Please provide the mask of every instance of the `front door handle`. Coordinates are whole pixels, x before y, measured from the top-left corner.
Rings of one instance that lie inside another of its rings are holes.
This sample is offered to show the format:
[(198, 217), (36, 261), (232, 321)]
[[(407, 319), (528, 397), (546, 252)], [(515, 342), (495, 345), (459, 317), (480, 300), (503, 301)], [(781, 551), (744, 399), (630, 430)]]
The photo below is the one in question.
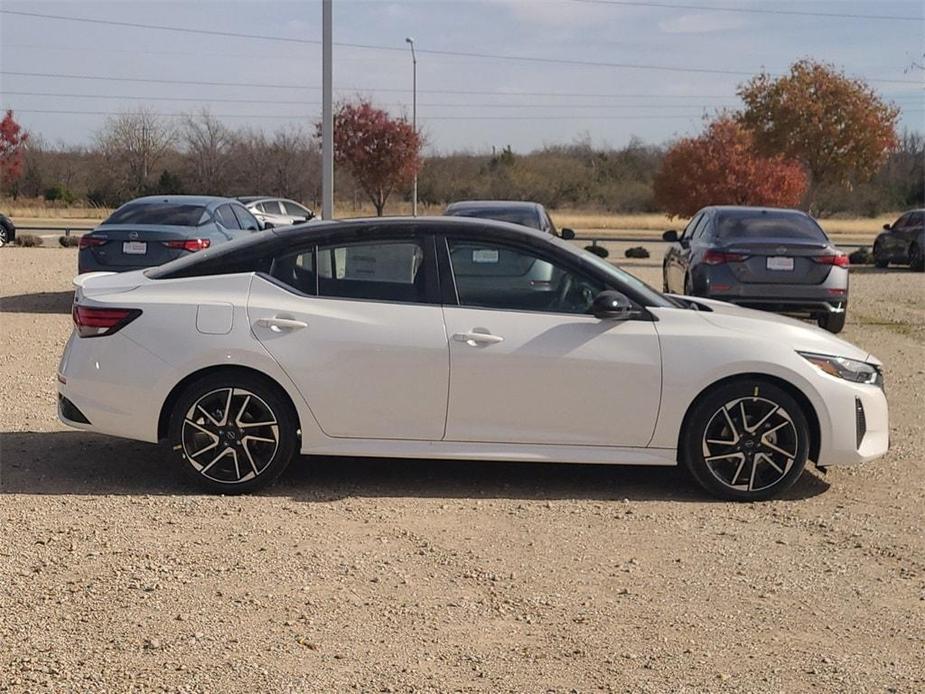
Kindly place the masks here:
[(457, 333), (453, 335), (454, 341), (463, 342), (471, 346), (477, 346), (480, 344), (495, 344), (503, 342), (504, 338), (490, 333), (485, 329), (476, 328), (471, 331), (462, 333)]
[(272, 332), (276, 333), (280, 333), (286, 330), (295, 330), (308, 327), (308, 323), (293, 319), (281, 317), (274, 317), (266, 319), (260, 319), (256, 322), (257, 326), (267, 328)]

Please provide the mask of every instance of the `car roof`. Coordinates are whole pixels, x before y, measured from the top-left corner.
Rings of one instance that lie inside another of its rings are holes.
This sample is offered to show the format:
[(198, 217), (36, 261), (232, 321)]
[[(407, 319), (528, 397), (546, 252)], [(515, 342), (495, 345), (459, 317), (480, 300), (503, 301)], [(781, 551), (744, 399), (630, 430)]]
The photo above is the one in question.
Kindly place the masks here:
[(455, 209), (475, 208), (490, 209), (514, 209), (525, 208), (534, 209), (543, 207), (540, 203), (529, 201), (482, 200), (465, 200), (451, 203), (446, 210)]
[(290, 248), (296, 243), (304, 241), (311, 242), (315, 237), (319, 242), (340, 231), (357, 233), (357, 239), (369, 238), (396, 228), (402, 229), (419, 228), (423, 230), (434, 228), (462, 236), (479, 234), (484, 238), (485, 230), (490, 230), (490, 237), (500, 239), (516, 239), (529, 241), (531, 245), (542, 247), (551, 245), (562, 246), (575, 250), (573, 246), (553, 235), (520, 225), (491, 219), (444, 216), (396, 216), (392, 217), (373, 217), (315, 221), (271, 229), (239, 239), (223, 243), (145, 271), (146, 276), (157, 279), (164, 277), (181, 276), (199, 266), (234, 262), (234, 258), (250, 258), (256, 253), (273, 253)]
[(236, 200), (229, 198), (213, 196), (173, 195), (163, 195), (159, 196), (148, 196), (132, 199), (125, 204), (141, 203), (150, 204), (159, 203), (197, 205), (207, 206), (212, 206), (224, 203), (238, 202)]
[(717, 205), (704, 207), (700, 212), (713, 211), (724, 213), (749, 211), (750, 212), (779, 213), (807, 216), (809, 214), (801, 210), (790, 208), (783, 208), (759, 206)]

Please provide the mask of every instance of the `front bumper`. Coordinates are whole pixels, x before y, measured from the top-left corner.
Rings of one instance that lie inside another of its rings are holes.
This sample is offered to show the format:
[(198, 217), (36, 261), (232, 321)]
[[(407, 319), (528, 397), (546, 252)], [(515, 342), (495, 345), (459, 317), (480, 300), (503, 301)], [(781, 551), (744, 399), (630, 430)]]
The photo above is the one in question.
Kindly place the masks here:
[[(888, 405), (884, 391), (876, 385), (856, 384), (829, 376), (824, 376), (824, 386), (818, 390), (824, 401), (828, 417), (828, 436), (822, 431), (820, 451), (816, 464), (820, 467), (858, 464), (879, 458), (887, 453), (890, 439)], [(826, 427), (825, 423), (820, 415), (820, 427)]]

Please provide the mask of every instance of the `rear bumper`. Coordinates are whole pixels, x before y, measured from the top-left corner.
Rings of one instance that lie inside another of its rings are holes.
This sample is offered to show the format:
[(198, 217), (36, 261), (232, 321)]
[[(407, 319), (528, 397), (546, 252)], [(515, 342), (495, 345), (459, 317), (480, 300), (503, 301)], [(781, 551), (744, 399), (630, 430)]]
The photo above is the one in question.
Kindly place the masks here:
[(751, 308), (776, 312), (813, 315), (844, 312), (848, 302), (848, 272), (845, 268), (833, 267), (823, 283), (805, 285), (794, 283), (742, 283), (726, 265), (715, 266), (700, 266), (698, 274), (694, 276), (694, 284), (697, 295)]

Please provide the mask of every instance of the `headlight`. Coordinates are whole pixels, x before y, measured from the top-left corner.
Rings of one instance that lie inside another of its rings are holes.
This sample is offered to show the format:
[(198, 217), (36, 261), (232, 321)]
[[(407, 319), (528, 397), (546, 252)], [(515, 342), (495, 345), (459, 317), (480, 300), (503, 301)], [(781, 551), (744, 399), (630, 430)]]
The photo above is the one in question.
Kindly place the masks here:
[(877, 366), (869, 363), (842, 357), (804, 352), (797, 352), (805, 359), (827, 374), (856, 383), (871, 384), (883, 387), (883, 378), (881, 369)]

